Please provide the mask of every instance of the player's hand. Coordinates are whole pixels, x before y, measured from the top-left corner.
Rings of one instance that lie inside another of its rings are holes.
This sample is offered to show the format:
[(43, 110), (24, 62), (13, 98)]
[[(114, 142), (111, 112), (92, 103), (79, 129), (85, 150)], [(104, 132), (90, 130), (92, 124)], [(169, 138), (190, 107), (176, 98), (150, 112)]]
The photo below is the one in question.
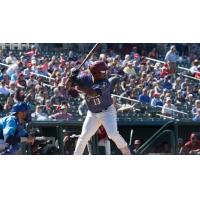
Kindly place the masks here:
[(34, 144), (35, 138), (32, 136), (28, 136), (26, 142), (27, 144), (32, 145)]
[(70, 77), (71, 75), (71, 77), (75, 77), (78, 76), (78, 75), (80, 71), (78, 68), (75, 67), (71, 69)]

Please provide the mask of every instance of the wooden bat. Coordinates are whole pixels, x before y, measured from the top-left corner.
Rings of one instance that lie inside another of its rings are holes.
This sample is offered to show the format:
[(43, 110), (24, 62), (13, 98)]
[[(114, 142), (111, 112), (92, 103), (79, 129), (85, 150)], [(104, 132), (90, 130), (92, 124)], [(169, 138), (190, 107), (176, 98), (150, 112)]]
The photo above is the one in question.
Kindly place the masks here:
[(93, 55), (100, 46), (100, 43), (96, 43), (95, 45), (87, 55), (78, 68), (79, 69), (83, 66), (88, 59), (92, 56), (92, 53)]

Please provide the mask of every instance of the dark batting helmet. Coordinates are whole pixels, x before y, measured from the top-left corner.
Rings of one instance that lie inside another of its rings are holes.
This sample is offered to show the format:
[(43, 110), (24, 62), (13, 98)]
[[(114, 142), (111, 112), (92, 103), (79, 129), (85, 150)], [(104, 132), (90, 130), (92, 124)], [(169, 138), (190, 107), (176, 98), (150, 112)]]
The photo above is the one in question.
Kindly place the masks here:
[(89, 67), (90, 71), (92, 74), (93, 75), (98, 74), (104, 71), (108, 70), (108, 68), (105, 62), (101, 61), (98, 61), (96, 62), (90, 66)]

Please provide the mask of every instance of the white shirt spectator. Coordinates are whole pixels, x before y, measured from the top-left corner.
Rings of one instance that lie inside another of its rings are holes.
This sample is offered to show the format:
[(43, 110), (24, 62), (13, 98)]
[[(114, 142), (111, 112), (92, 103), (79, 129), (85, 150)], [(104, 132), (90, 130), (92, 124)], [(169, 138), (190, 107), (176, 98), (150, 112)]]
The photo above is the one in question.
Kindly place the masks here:
[(172, 99), (168, 98), (167, 97), (166, 102), (163, 106), (162, 109), (162, 114), (169, 116), (175, 116), (176, 112), (172, 110), (177, 110), (176, 106), (172, 104), (171, 105), (171, 100)]
[(197, 66), (198, 68), (198, 66), (193, 65), (190, 69), (190, 71), (192, 74), (193, 76), (198, 70)]
[(48, 115), (47, 114), (42, 112), (42, 107), (40, 106), (36, 106), (36, 108), (35, 112), (31, 114), (32, 119), (35, 120), (47, 120), (48, 119)]
[(35, 112), (31, 114), (32, 119), (35, 120), (41, 121), (44, 120), (48, 120), (48, 115), (45, 113), (41, 113)]
[(10, 77), (17, 72), (18, 66), (17, 64), (12, 64), (6, 71), (7, 75)]
[(0, 93), (1, 95), (5, 95), (5, 96), (9, 95), (10, 92), (8, 88), (3, 85), (0, 85)]
[(34, 79), (33, 80), (29, 79), (28, 81), (27, 79), (27, 87), (30, 87), (32, 85), (37, 85), (38, 83), (38, 81)]
[(176, 62), (178, 58), (176, 53), (177, 52), (172, 50), (176, 47), (174, 46), (173, 45), (167, 53), (165, 57), (165, 61), (170, 62)]
[(17, 62), (17, 59), (13, 56), (10, 56), (6, 57), (6, 64), (9, 64), (7, 65), (12, 64), (13, 64)]

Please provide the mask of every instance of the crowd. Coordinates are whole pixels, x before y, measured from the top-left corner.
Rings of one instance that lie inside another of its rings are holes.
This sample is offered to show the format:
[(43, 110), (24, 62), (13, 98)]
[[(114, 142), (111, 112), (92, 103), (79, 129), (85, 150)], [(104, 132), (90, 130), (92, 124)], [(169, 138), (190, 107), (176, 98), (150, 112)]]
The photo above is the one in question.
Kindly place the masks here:
[[(138, 116), (142, 118), (148, 117), (157, 118), (184, 118), (196, 120), (200, 120), (200, 98), (199, 81), (191, 78), (198, 79), (200, 75), (199, 54), (199, 44), (190, 44), (190, 48), (186, 48), (185, 43), (181, 49), (180, 44), (175, 46), (173, 45), (163, 52), (160, 48), (154, 48), (148, 52), (137, 48), (137, 46), (133, 47), (128, 54), (118, 54), (113, 49), (103, 53), (99, 52), (95, 54), (87, 61), (82, 70), (87, 74), (87, 69), (90, 64), (98, 59), (106, 62), (109, 67), (108, 75), (113, 88), (113, 93), (122, 97), (130, 98), (137, 101), (133, 102), (120, 98), (116, 98), (116, 106), (120, 107), (118, 116), (126, 116), (130, 117), (134, 116)], [(76, 51), (61, 52), (56, 55), (41, 52), (33, 45), (29, 51), (17, 51), (14, 53), (11, 51), (1, 50), (0, 55), (0, 70), (0, 80), (1, 116), (8, 114), (13, 104), (19, 101), (25, 101), (29, 106), (32, 114), (31, 115), (34, 120), (69, 120), (84, 116), (86, 110), (82, 96), (73, 91), (77, 98), (73, 99), (65, 88), (66, 80), (72, 68), (81, 62), (86, 54)], [(188, 71), (179, 69), (178, 66), (187, 66)], [(149, 59), (161, 59), (164, 63), (151, 60)]]

